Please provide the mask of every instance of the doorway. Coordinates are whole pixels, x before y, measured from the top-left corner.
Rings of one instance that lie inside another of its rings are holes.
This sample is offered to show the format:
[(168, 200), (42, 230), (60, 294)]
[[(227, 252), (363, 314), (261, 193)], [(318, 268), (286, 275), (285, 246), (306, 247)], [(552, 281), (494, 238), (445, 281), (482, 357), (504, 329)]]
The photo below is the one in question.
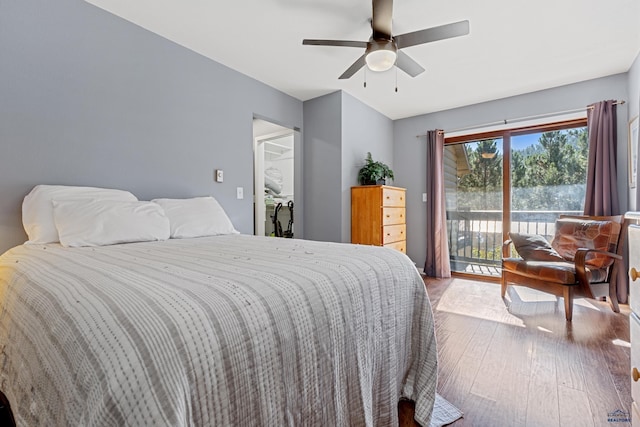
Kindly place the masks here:
[(296, 140), (299, 132), (268, 121), (256, 118), (253, 122), (254, 143), (254, 234), (262, 236), (285, 237), (289, 238), (300, 237), (295, 235), (296, 207), (296, 159), (299, 157), (296, 152)]
[(503, 159), (504, 147), (502, 136), (447, 144), (445, 148), (445, 160), (449, 167), (445, 167), (445, 188), (451, 271), (474, 274), (491, 275), (497, 274), (501, 257), (503, 209)]
[(449, 242), (451, 271), (460, 275), (479, 275), (498, 278), (501, 274), (502, 243), (509, 232), (514, 232), (543, 235), (549, 241), (554, 237), (555, 221), (562, 214), (581, 214), (584, 206), (588, 149), (586, 117), (567, 121), (447, 138), (445, 142), (445, 184), (447, 227)]

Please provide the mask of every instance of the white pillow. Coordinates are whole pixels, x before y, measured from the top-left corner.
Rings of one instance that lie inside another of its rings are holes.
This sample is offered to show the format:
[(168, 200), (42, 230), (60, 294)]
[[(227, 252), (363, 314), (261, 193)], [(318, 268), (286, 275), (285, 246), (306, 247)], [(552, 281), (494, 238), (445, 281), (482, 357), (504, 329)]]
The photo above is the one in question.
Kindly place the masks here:
[(88, 199), (83, 200), (53, 200), (53, 216), (60, 238), (60, 243), (66, 247), (97, 246), (134, 242), (164, 240), (168, 239), (170, 234), (169, 221), (159, 205), (149, 202), (135, 202)]
[(157, 199), (151, 200), (163, 208), (167, 217), (169, 218), (171, 231), (171, 238), (190, 238), (206, 236), (230, 234), (238, 234), (228, 216), (215, 198), (211, 197), (198, 197), (189, 199)]
[(36, 185), (24, 199), (22, 206), (22, 217), (23, 225), (29, 239), (26, 244), (42, 244), (58, 242), (59, 238), (54, 221), (52, 200), (75, 199), (87, 199), (133, 201), (139, 200), (131, 193), (123, 190), (55, 185)]

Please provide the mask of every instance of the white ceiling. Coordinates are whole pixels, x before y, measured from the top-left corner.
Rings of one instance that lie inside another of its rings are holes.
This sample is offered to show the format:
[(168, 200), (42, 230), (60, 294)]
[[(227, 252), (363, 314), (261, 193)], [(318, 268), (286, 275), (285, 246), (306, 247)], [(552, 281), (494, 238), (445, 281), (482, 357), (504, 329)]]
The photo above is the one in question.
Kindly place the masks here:
[(392, 119), (402, 118), (510, 96), (628, 71), (640, 49), (640, 0), (438, 0), (396, 0), (394, 4), (393, 33), (400, 34), (467, 19), (470, 23), (470, 35), (407, 48), (403, 50), (427, 70), (416, 78), (397, 71), (398, 93), (394, 92), (396, 76), (395, 68), (383, 73), (366, 72), (367, 88), (363, 88), (364, 68), (348, 80), (338, 80), (338, 76), (364, 52), (356, 48), (305, 46), (301, 43), (303, 38), (358, 40), (367, 41), (370, 35), (371, 2), (365, 0), (118, 0), (86, 0), (164, 37), (301, 100), (306, 100), (341, 89)]

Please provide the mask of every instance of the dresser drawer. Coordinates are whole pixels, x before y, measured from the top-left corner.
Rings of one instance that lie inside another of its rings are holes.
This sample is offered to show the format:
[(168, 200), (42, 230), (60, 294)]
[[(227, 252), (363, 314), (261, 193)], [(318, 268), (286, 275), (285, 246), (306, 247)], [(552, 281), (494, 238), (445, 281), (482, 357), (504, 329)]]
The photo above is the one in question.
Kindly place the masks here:
[(385, 244), (384, 247), (389, 247), (397, 250), (401, 252), (406, 254), (406, 242), (407, 241), (404, 240), (396, 242), (393, 243)]
[(405, 208), (399, 207), (383, 207), (382, 210), (382, 224), (386, 225), (405, 224), (406, 220), (405, 219)]
[(630, 353), (631, 379), (631, 388), (632, 400), (636, 402), (640, 401), (640, 378), (636, 382), (633, 377), (634, 369), (637, 369), (638, 373), (637, 375), (640, 376), (640, 320), (636, 314), (633, 312), (629, 315), (630, 327), (631, 349)]
[(629, 259), (629, 283), (630, 307), (633, 312), (640, 314), (640, 278), (636, 278), (640, 271), (640, 226), (636, 225), (630, 225), (628, 229)]
[(406, 228), (405, 189), (400, 187), (372, 185), (351, 187), (351, 243), (381, 246), (406, 240)]
[(382, 206), (397, 207), (405, 207), (405, 191), (399, 189), (384, 187), (382, 187)]
[(382, 230), (383, 232), (383, 245), (390, 243), (406, 240), (406, 224), (401, 224), (399, 225), (392, 225), (384, 226)]

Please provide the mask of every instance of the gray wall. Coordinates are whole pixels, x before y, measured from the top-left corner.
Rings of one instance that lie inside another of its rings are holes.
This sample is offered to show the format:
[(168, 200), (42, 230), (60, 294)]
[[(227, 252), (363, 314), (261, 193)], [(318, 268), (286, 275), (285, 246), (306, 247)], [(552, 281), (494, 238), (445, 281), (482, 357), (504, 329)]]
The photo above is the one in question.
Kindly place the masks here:
[[(32, 0), (4, 1), (0, 3), (0, 202), (0, 252), (25, 240), (20, 211), (22, 198), (34, 185), (43, 183), (113, 187), (130, 190), (142, 200), (157, 197), (184, 197), (211, 194), (220, 200), (237, 228), (243, 233), (253, 233), (252, 189), (252, 121), (254, 114), (292, 128), (302, 128), (302, 102), (195, 53), (80, 0)], [(213, 183), (213, 169), (225, 169), (225, 181), (221, 184)], [(234, 194), (240, 185), (245, 189), (245, 198), (237, 201)]]
[(310, 100), (304, 102), (304, 184), (303, 194), (305, 206), (304, 217), (306, 239), (341, 242), (342, 203), (341, 196), (341, 174), (342, 116), (342, 92), (335, 92), (330, 94)]
[[(395, 121), (394, 126), (394, 171), (396, 175), (396, 185), (407, 188), (407, 254), (419, 265), (423, 264), (426, 253), (425, 239), (426, 231), (426, 205), (422, 201), (422, 193), (426, 192), (426, 137), (417, 137), (431, 129), (451, 130), (504, 120), (562, 111), (584, 107), (592, 103), (607, 99), (627, 100), (627, 74), (625, 73), (503, 99)], [(628, 192), (627, 167), (627, 104), (618, 106), (618, 180), (621, 208), (624, 212), (627, 208), (627, 196)]]
[[(629, 121), (640, 114), (640, 53), (636, 58), (632, 66), (627, 74), (628, 94), (627, 100), (628, 102), (628, 119)], [(638, 199), (637, 194), (640, 193), (640, 185), (637, 185), (636, 189), (630, 189), (629, 200), (629, 209), (632, 210), (640, 211), (640, 205), (637, 201)], [(638, 145), (638, 140), (634, 142)], [(640, 155), (639, 157), (639, 165), (640, 163)]]
[(393, 121), (387, 117), (356, 99), (347, 93), (343, 93), (342, 114), (342, 242), (351, 242), (351, 187), (359, 184), (357, 178), (359, 169), (364, 165), (367, 152), (371, 152), (373, 160), (385, 162), (395, 172), (393, 165)]
[(364, 161), (367, 152), (371, 152), (374, 159), (385, 162), (393, 169), (393, 121), (345, 92), (340, 91), (304, 102), (304, 155), (305, 239), (340, 242), (350, 242), (351, 232), (351, 207), (350, 190), (352, 186), (357, 185), (357, 174)]

